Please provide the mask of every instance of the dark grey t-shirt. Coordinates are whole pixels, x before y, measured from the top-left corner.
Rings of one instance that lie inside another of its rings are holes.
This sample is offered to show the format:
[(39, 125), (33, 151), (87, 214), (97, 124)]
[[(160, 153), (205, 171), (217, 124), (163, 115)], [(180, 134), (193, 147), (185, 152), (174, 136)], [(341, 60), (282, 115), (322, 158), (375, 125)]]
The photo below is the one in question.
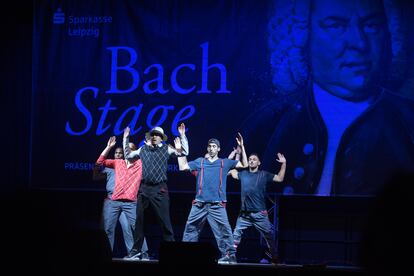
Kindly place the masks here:
[(256, 212), (266, 210), (266, 204), (265, 200), (266, 188), (267, 184), (273, 182), (274, 175), (266, 171), (258, 171), (253, 173), (248, 170), (244, 170), (237, 173), (241, 183), (241, 211)]

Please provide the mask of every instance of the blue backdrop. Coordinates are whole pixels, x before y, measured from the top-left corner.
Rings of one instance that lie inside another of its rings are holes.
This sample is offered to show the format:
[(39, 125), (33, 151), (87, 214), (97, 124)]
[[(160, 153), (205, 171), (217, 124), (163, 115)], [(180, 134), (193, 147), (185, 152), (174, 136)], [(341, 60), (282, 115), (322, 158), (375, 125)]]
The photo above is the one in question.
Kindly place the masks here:
[[(179, 123), (185, 122), (190, 145), (189, 161), (205, 154), (207, 139), (214, 137), (222, 141), (221, 157), (226, 157), (236, 144), (237, 131), (244, 135), (247, 153), (256, 152), (261, 156), (263, 169), (277, 173), (281, 165), (275, 161), (277, 152), (283, 153), (287, 159), (286, 180), (281, 184), (275, 184), (270, 191), (287, 194), (351, 195), (374, 195), (395, 171), (414, 171), (413, 55), (410, 51), (413, 45), (412, 23), (413, 8), (398, 1), (328, 1), (196, 1), (109, 1), (36, 1), (34, 8), (32, 117), (31, 130), (31, 184), (34, 188), (87, 190), (103, 188), (102, 183), (93, 183), (91, 169), (110, 136), (115, 135), (120, 147), (124, 127), (131, 126), (133, 143), (140, 144), (146, 132), (156, 125), (163, 126), (171, 144)], [(178, 172), (177, 160), (170, 160), (170, 190), (194, 191), (194, 178), (189, 174)], [(229, 191), (238, 191), (238, 185), (228, 185)]]

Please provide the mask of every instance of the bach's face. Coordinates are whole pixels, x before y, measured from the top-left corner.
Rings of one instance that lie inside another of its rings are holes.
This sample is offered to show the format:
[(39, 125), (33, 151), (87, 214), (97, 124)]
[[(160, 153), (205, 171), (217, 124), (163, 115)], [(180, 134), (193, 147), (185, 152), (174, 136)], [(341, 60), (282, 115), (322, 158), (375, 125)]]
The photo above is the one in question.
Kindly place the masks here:
[(348, 100), (357, 101), (363, 100), (369, 96), (366, 88), (378, 81), (379, 73), (385, 55), (386, 33), (386, 24), (382, 0), (340, 0), (336, 1), (326, 0), (314, 0), (311, 15), (310, 48), (310, 55), (312, 71), (312, 77), (314, 81), (334, 95)]

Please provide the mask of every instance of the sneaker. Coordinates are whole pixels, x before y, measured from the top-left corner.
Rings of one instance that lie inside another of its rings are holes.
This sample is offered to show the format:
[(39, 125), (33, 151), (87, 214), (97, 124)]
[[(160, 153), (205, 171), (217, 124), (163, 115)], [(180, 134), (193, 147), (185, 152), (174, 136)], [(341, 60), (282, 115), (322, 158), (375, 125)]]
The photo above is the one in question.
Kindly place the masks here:
[(225, 256), (221, 258), (218, 260), (218, 264), (236, 264), (237, 262), (236, 256), (234, 255), (225, 255)]
[[(125, 260), (140, 260), (142, 253), (142, 252), (134, 250), (131, 250), (128, 255), (123, 258)], [(144, 254), (148, 255), (147, 253)]]
[(148, 253), (146, 252), (142, 252), (140, 260), (143, 261), (150, 261), (150, 258)]
[(271, 259), (267, 258), (262, 258), (259, 262), (262, 264), (278, 264), (279, 262), (278, 258), (276, 257), (272, 257)]
[(262, 264), (270, 264), (270, 261), (268, 259), (264, 258), (260, 260), (259, 263)]

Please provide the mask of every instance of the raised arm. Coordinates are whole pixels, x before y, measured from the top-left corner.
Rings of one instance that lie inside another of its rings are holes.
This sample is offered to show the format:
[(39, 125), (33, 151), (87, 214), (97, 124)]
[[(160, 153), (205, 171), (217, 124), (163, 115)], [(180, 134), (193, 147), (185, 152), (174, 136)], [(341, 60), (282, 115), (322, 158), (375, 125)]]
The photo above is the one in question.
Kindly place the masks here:
[[(189, 165), (188, 167), (187, 157), (185, 156), (178, 156), (178, 169), (181, 171), (189, 171), (190, 169)], [(181, 139), (177, 137), (174, 140), (175, 150), (178, 150), (176, 151), (181, 152), (182, 149), (181, 144)]]
[(176, 148), (168, 147), (168, 152), (170, 155), (173, 154), (177, 156), (188, 156), (189, 152), (189, 147), (188, 140), (185, 134), (185, 124), (183, 123), (182, 122), (178, 128), (178, 132), (180, 133), (180, 138), (179, 136), (181, 147), (182, 148), (178, 151)]
[(139, 149), (134, 151), (130, 149), (129, 143), (130, 129), (131, 128), (127, 127), (124, 129), (123, 140), (123, 145), (124, 155), (125, 159), (134, 159), (138, 157), (141, 149), (140, 147)]
[(233, 151), (229, 154), (228, 159), (240, 160), (241, 150), (240, 146), (239, 145), (235, 148), (233, 148)]
[[(178, 156), (178, 160), (179, 170), (182, 171), (190, 170), (190, 168), (189, 168), (186, 156)], [(181, 139), (177, 137), (174, 139), (175, 149), (177, 152), (181, 152), (182, 150)]]
[(278, 158), (275, 160), (278, 161), (280, 163), (282, 163), (280, 170), (274, 177), (273, 180), (275, 182), (282, 182), (284, 179), (286, 168), (286, 160), (283, 154), (279, 153), (277, 154)]
[(116, 138), (117, 137), (113, 136), (109, 138), (106, 148), (103, 150), (98, 159), (96, 162), (96, 165), (103, 165), (107, 167), (113, 167), (113, 162), (110, 161), (112, 160), (106, 160), (107, 155), (116, 143)]
[(248, 166), (247, 156), (245, 151), (243, 138), (241, 134), (239, 133), (238, 132), (238, 137), (236, 137), (236, 140), (241, 149), (241, 157), (242, 159), (240, 163), (240, 161), (236, 164), (236, 168), (247, 168)]
[(114, 136), (110, 137), (107, 143), (107, 144), (106, 148), (102, 151), (101, 156), (104, 156), (106, 158), (108, 154), (113, 147), (116, 143), (116, 138), (117, 137)]
[(188, 171), (190, 170), (190, 166), (189, 168), (186, 156), (178, 156), (178, 160), (179, 170), (182, 171)]

